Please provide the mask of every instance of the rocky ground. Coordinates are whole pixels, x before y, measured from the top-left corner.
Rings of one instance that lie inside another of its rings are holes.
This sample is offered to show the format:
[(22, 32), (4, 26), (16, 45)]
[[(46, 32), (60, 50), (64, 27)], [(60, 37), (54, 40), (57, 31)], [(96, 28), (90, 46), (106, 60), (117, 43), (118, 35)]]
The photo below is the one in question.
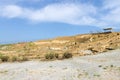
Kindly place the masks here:
[[(98, 54), (104, 52), (106, 52), (110, 50), (119, 49), (120, 47), (120, 32), (113, 32), (111, 33), (97, 33), (87, 34), (83, 34), (72, 36), (60, 37), (52, 39), (47, 40), (43, 40), (32, 42), (27, 42), (12, 44), (8, 44), (0, 45), (0, 55), (2, 55), (2, 57), (6, 56), (7, 58), (6, 62), (7, 61), (11, 62), (18, 61), (22, 61), (34, 59), (45, 59), (46, 54), (50, 54), (49, 53), (53, 54), (57, 53), (59, 55), (58, 59), (61, 59), (65, 52), (70, 53), (74, 56), (80, 56), (93, 55)], [(1, 61), (3, 62), (4, 60), (0, 58), (0, 63)]]
[(115, 50), (107, 52), (106, 52), (102, 54), (93, 55), (85, 56), (74, 57), (70, 59), (61, 60), (49, 61), (41, 61), (37, 60), (33, 61), (19, 62), (9, 63), (1, 63), (0, 66), (0, 80), (120, 80), (120, 50), (118, 49), (119, 50)]

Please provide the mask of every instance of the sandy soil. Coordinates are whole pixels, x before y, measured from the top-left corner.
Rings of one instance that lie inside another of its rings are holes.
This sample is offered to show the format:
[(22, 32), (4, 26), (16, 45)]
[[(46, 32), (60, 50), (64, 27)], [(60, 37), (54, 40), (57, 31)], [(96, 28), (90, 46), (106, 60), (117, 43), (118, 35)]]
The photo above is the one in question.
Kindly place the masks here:
[(90, 56), (76, 57), (69, 59), (64, 60), (48, 61), (30, 61), (19, 63), (20, 62), (10, 63), (1, 63), (0, 66), (0, 80), (120, 80), (120, 50), (114, 50), (116, 51), (112, 51), (101, 54), (95, 55)]

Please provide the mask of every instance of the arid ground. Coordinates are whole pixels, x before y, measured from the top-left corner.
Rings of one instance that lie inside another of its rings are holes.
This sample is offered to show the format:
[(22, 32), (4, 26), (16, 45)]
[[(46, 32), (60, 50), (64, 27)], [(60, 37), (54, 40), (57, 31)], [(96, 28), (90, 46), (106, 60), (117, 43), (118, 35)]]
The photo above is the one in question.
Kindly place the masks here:
[[(55, 57), (50, 57), (53, 59), (58, 59), (56, 60), (62, 59), (62, 55), (63, 57), (65, 53), (69, 53), (73, 56), (78, 56), (95, 55), (104, 52), (106, 52), (112, 50), (119, 49), (120, 47), (120, 32), (114, 32), (110, 33), (97, 33), (87, 34), (83, 34), (72, 36), (60, 37), (52, 39), (47, 40), (43, 40), (31, 42), (18, 43), (14, 44), (10, 44), (0, 45), (0, 62), (6, 62), (4, 61), (10, 62), (19, 61), (23, 61), (37, 59), (43, 60), (44, 59), (48, 59), (49, 56), (53, 56), (55, 53)], [(47, 58), (46, 56), (47, 54)]]
[(1, 63), (0, 66), (0, 80), (120, 80), (120, 51), (119, 49), (117, 50), (109, 51), (107, 52), (95, 55), (83, 56), (75, 57), (68, 59), (61, 60), (49, 61), (41, 61), (37, 60), (22, 62), (17, 62), (11, 63), (9, 62), (5, 63)]

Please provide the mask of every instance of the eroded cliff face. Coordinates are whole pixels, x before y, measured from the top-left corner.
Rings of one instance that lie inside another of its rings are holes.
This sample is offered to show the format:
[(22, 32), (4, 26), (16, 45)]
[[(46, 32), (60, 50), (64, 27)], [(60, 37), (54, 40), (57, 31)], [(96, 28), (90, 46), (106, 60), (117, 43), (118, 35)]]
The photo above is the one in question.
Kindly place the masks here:
[[(103, 33), (99, 34), (99, 33), (97, 34), (87, 34), (74, 36), (66, 37), (55, 38), (55, 39), (48, 41), (43, 41), (33, 42), (37, 45), (40, 46), (44, 47), (43, 46), (48, 48), (48, 50), (52, 50), (58, 52), (56, 51), (60, 52), (61, 50), (61, 53), (66, 51), (70, 52), (74, 54), (78, 54), (82, 55), (86, 54), (82, 52), (84, 52), (84, 50), (88, 50), (92, 51), (93, 55), (94, 54), (101, 52), (106, 52), (104, 51), (115, 49), (119, 47), (120, 45), (120, 33)], [(48, 43), (44, 43), (46, 42), (47, 42)]]

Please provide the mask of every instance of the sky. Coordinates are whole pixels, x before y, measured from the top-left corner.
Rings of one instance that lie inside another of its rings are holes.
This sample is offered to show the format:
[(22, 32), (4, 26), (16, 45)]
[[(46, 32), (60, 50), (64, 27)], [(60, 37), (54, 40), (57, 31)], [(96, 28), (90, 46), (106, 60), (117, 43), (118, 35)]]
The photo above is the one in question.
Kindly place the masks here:
[(0, 43), (11, 43), (27, 41), (31, 41), (43, 39), (48, 39), (61, 36), (67, 36), (79, 34), (89, 33), (93, 32), (100, 31), (104, 28), (106, 28), (110, 27), (114, 29), (119, 30), (120, 28), (120, 0), (0, 0)]

